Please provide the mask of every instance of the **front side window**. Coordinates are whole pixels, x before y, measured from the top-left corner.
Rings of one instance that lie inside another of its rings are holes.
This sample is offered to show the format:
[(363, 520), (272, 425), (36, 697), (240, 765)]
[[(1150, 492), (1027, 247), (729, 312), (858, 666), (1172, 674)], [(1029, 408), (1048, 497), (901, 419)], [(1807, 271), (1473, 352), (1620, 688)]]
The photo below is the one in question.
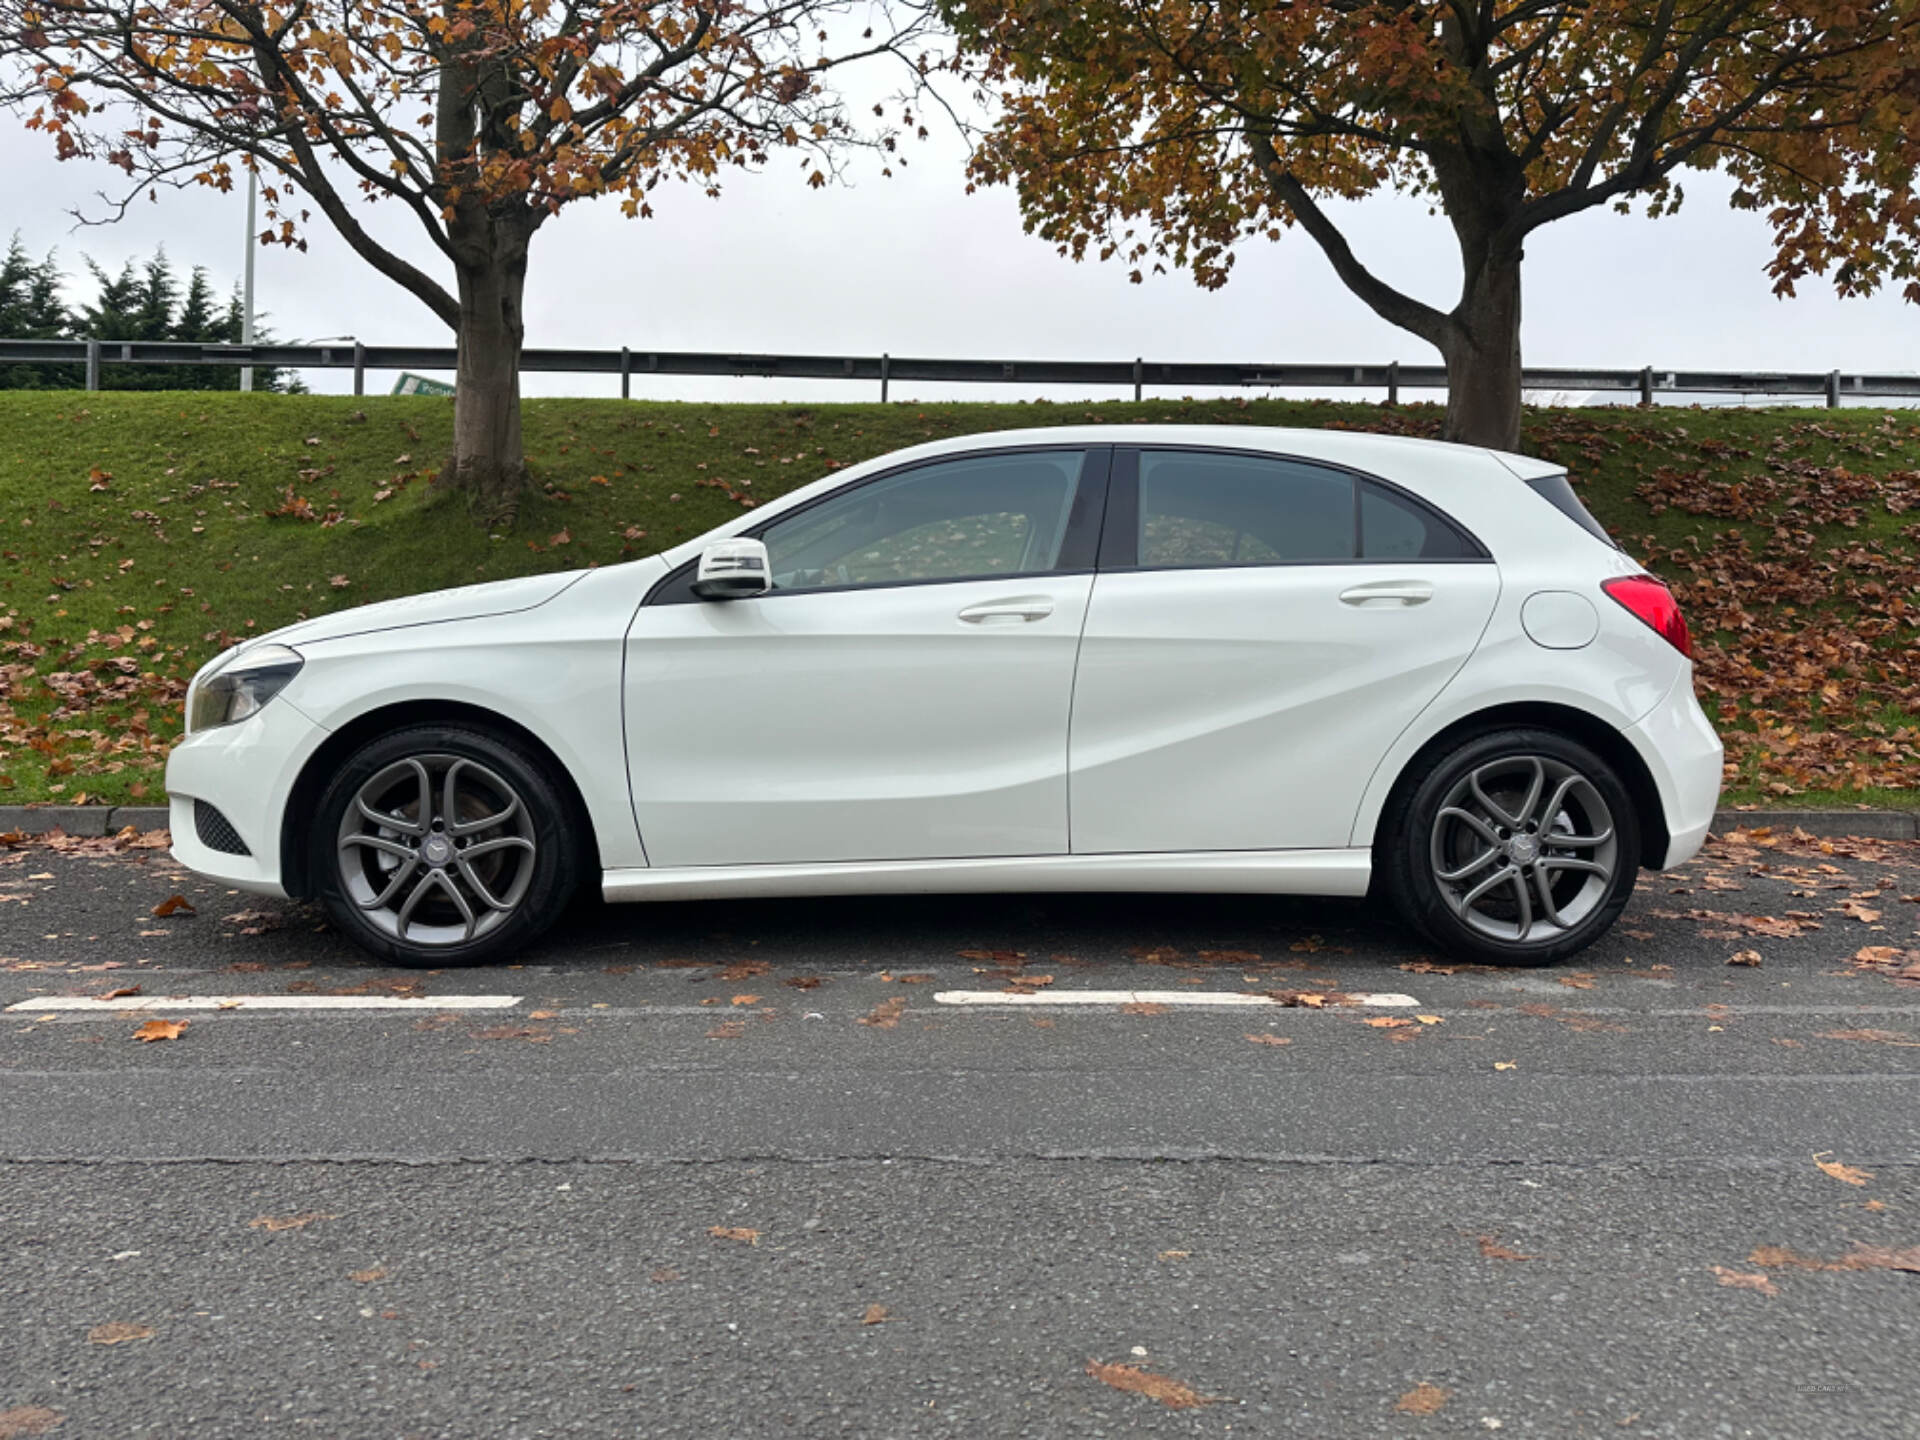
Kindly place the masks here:
[(1150, 568), (1350, 561), (1355, 558), (1355, 480), (1350, 474), (1292, 460), (1223, 454), (1142, 451), (1139, 462), (1139, 565)]
[(1047, 572), (1056, 566), (1085, 457), (1079, 450), (964, 457), (936, 462), (861, 486), (772, 525), (761, 535), (769, 550), (773, 590), (780, 591), (1011, 576)]

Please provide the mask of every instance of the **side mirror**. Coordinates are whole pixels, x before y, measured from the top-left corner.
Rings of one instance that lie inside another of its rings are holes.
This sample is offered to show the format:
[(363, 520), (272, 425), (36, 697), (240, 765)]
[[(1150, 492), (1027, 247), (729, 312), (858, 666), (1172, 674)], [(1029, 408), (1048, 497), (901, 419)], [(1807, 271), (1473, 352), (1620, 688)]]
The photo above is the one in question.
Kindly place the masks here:
[(704, 600), (725, 600), (749, 597), (765, 593), (771, 588), (769, 556), (765, 544), (757, 539), (740, 538), (717, 541), (708, 545), (700, 554), (695, 578), (690, 588), (694, 595)]

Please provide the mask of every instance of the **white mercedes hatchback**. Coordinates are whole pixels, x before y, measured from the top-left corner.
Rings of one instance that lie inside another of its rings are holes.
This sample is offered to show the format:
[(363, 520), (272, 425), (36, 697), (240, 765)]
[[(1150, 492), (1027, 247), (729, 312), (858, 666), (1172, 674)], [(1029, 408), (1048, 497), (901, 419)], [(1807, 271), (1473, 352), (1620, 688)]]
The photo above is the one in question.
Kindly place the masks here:
[(354, 941), (396, 964), (437, 967), (500, 960), (538, 936), (588, 881), (612, 901), (876, 892), (1180, 891), (1381, 896), (1444, 951), (1496, 963), (1546, 964), (1593, 942), (1626, 905), (1639, 869), (1680, 864), (1702, 845), (1720, 788), (1723, 750), (1694, 697), (1687, 630), (1669, 591), (1613, 545), (1553, 464), (1487, 450), (1363, 434), (1230, 428), (1106, 426), (969, 436), (901, 451), (819, 480), (668, 552), (628, 564), (428, 594), (309, 620), (229, 649), (196, 675), (167, 775), (176, 858), (212, 879), (262, 894), (318, 897)]

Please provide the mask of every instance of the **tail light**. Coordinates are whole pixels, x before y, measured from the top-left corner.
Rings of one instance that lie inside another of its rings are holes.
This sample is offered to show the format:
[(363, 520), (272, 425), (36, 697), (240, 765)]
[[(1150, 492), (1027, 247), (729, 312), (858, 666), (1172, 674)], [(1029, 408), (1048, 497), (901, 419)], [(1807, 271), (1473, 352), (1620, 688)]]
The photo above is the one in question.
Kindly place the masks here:
[(1692, 657), (1690, 633), (1674, 597), (1665, 583), (1649, 575), (1640, 574), (1613, 578), (1603, 582), (1601, 587), (1609, 596), (1660, 635), (1684, 656)]

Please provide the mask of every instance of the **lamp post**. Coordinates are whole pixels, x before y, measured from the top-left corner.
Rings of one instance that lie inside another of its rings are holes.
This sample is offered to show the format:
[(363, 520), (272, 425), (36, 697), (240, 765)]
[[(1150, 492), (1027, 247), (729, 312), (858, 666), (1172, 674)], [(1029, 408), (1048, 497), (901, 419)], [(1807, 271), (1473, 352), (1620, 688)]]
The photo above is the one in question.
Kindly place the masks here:
[[(255, 237), (257, 182), (257, 175), (253, 167), (249, 164), (246, 213), (246, 242), (243, 273), (242, 346), (252, 346), (255, 335), (254, 281), (256, 241)], [(241, 367), (239, 388), (243, 392), (252, 392), (254, 372), (252, 365)]]

